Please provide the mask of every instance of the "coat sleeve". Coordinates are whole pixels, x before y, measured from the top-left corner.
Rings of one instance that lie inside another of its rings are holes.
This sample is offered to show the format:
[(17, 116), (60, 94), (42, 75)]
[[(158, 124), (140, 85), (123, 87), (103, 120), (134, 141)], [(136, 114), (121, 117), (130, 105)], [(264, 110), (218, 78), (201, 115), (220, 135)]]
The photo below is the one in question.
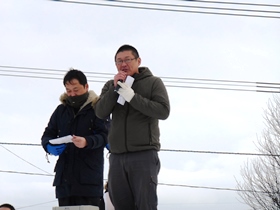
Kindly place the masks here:
[(86, 145), (85, 149), (94, 149), (102, 147), (106, 147), (105, 146), (108, 142), (107, 138), (110, 126), (110, 121), (109, 117), (105, 118), (106, 119), (101, 119), (97, 117), (95, 119), (94, 126), (94, 130), (93, 135), (84, 136), (87, 142), (87, 147)]
[(160, 78), (156, 78), (156, 79), (153, 83), (151, 93), (151, 99), (145, 98), (136, 92), (134, 96), (130, 102), (130, 105), (145, 115), (156, 119), (163, 119), (161, 120), (167, 119), (170, 113), (170, 107), (169, 98), (165, 86)]
[(114, 91), (114, 85), (113, 80), (111, 80), (107, 82), (102, 89), (102, 91), (99, 97), (99, 99), (95, 105), (95, 108), (96, 114), (99, 118), (104, 119), (111, 114), (113, 109), (117, 102), (117, 99), (119, 95)]
[(59, 107), (60, 106), (58, 106), (51, 116), (47, 126), (41, 138), (41, 144), (46, 152), (48, 152), (47, 151), (46, 147), (49, 142), (49, 140), (56, 138), (57, 138), (58, 133), (57, 124), (57, 115)]

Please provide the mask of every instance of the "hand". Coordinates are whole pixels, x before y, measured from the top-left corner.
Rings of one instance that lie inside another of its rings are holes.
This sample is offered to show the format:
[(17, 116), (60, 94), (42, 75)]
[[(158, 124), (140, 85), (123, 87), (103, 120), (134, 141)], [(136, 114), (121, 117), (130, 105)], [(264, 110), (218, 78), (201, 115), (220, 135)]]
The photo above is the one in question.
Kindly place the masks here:
[(130, 102), (132, 98), (133, 98), (135, 94), (132, 88), (131, 88), (124, 83), (123, 83), (119, 81), (118, 83), (117, 81), (118, 86), (119, 84), (121, 88), (116, 92), (121, 95), (127, 102)]
[(65, 150), (66, 146), (65, 144), (54, 145), (48, 144), (47, 145), (47, 151), (51, 154), (57, 156), (59, 155)]
[(73, 136), (72, 140), (75, 146), (79, 148), (83, 148), (87, 146), (87, 142), (85, 138), (83, 137), (73, 135)]
[(119, 71), (114, 77), (114, 86), (116, 87), (117, 86), (117, 82), (120, 81), (125, 81), (125, 80), (127, 76), (126, 72), (122, 71)]

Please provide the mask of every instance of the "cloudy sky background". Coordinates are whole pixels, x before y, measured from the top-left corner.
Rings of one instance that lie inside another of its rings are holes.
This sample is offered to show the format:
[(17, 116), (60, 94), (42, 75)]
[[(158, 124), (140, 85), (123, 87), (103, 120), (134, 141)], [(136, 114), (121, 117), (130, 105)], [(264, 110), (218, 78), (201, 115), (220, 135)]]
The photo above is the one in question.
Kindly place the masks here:
[[(280, 28), (279, 19), (175, 12), (123, 8), (108, 6), (87, 5), (58, 2), (47, 0), (0, 0), (0, 95), (1, 99), (0, 108), (0, 182), (1, 186), (0, 203), (9, 202), (19, 209), (34, 210), (48, 210), (57, 205), (52, 185), (54, 168), (56, 157), (49, 157), (51, 163), (47, 163), (43, 149), (39, 146), (12, 145), (8, 143), (40, 144), (40, 139), (51, 114), (59, 102), (58, 98), (64, 91), (62, 80), (64, 73), (71, 67), (84, 71), (92, 82), (88, 84), (98, 95), (107, 79), (98, 77), (93, 72), (110, 74), (107, 78), (111, 78), (116, 71), (113, 58), (118, 47), (125, 43), (133, 45), (139, 50), (143, 66), (148, 66), (155, 75), (162, 77), (167, 87), (171, 104), (171, 113), (169, 119), (160, 122), (162, 150), (159, 154), (162, 166), (159, 177), (158, 195), (159, 199), (159, 210), (178, 209), (207, 210), (249, 210), (248, 206), (244, 205), (236, 192), (225, 188), (236, 189), (236, 180), (242, 181), (239, 168), (253, 156), (239, 155), (200, 153), (191, 151), (203, 151), (243, 153), (258, 153), (254, 144), (264, 127), (263, 112), (273, 94), (248, 91), (217, 90), (192, 88), (203, 85), (180, 83), (174, 80), (170, 81), (166, 77), (279, 83)], [(25, 74), (27, 69), (13, 69), (2, 66), (40, 68), (58, 70), (55, 76), (53, 71), (47, 76), (54, 79), (31, 78), (34, 74)], [(152, 2), (198, 6), (226, 6), (221, 4), (211, 5), (201, 2), (196, 2), (169, 0), (158, 1)], [(247, 0), (246, 2), (256, 3), (277, 4), (277, 0)], [(88, 1), (87, 2), (115, 5), (125, 5), (110, 1)], [(226, 85), (221, 88), (256, 89), (248, 87), (230, 86)], [(105, 179), (108, 172), (108, 160), (105, 158)], [(31, 175), (22, 173), (37, 173), (46, 175)], [(182, 152), (166, 151), (172, 150), (186, 150)], [(189, 88), (175, 87), (173, 86), (189, 86)], [(227, 6), (233, 8), (241, 8), (233, 5)], [(22, 71), (12, 74), (12, 70)], [(15, 74), (28, 77), (11, 76)], [(257, 7), (245, 7), (250, 10)], [(166, 186), (172, 183), (176, 186)], [(274, 10), (270, 7), (265, 9)]]

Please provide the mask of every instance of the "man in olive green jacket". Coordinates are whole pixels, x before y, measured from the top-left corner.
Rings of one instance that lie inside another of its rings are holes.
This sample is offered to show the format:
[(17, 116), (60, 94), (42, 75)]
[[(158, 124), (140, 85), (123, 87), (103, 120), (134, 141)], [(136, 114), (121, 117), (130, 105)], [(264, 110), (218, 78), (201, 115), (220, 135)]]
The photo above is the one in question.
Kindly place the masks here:
[[(157, 152), (160, 150), (160, 143), (159, 139), (160, 135), (158, 121), (160, 119), (164, 120), (169, 116), (170, 110), (170, 106), (167, 91), (161, 79), (152, 75), (151, 71), (145, 67), (139, 67), (141, 63), (141, 59), (136, 49), (129, 45), (123, 45), (117, 51), (115, 57), (115, 61), (118, 72), (114, 77), (114, 79), (107, 82), (104, 86), (98, 102), (97, 101), (95, 109), (98, 117), (104, 118), (112, 114), (112, 119), (110, 131), (108, 136), (111, 154), (109, 159), (110, 165), (108, 181), (109, 195), (116, 210), (122, 210), (126, 209), (133, 210), (139, 209), (144, 210), (157, 210), (157, 178), (160, 168), (160, 163)], [(122, 82), (130, 76), (134, 78), (132, 86)], [(124, 104), (118, 103), (119, 96), (125, 100)]]

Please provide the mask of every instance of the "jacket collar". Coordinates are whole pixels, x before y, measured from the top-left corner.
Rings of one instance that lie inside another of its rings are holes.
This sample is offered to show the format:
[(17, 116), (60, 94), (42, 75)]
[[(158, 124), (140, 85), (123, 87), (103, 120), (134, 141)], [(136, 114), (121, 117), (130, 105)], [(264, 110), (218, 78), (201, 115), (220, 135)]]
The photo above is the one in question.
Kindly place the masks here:
[[(88, 93), (89, 91), (89, 95), (87, 101), (81, 106), (80, 110), (88, 104), (91, 103), (91, 105), (93, 108), (96, 103), (99, 97), (93, 90), (89, 90)], [(59, 99), (62, 104), (66, 105), (66, 100), (68, 97), (69, 96), (65, 93), (63, 93), (60, 97)]]
[(147, 77), (153, 76), (152, 72), (150, 71), (148, 67), (140, 67), (138, 68), (139, 72), (138, 74), (134, 74), (133, 76), (135, 79), (136, 80), (140, 80)]

